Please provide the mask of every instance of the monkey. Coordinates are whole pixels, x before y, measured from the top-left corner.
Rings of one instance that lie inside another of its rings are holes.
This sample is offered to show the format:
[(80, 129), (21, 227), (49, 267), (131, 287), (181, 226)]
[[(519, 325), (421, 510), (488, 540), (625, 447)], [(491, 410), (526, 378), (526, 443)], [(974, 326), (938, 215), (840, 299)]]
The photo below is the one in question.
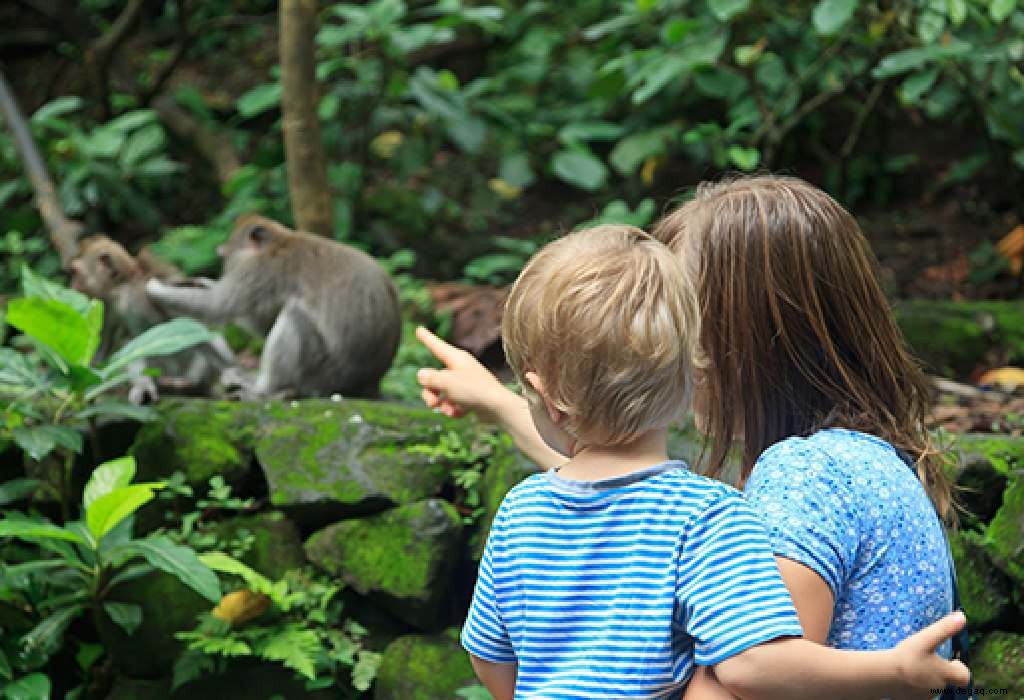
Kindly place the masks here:
[[(171, 317), (151, 300), (145, 290), (147, 280), (156, 279), (169, 284), (186, 284), (186, 277), (176, 268), (144, 248), (134, 257), (121, 245), (101, 233), (82, 239), (78, 252), (68, 265), (72, 288), (104, 303), (106, 314), (99, 356), (106, 357), (125, 342)], [(197, 348), (186, 350), (171, 357), (149, 359), (149, 364), (164, 371), (167, 376), (161, 376), (160, 383), (164, 388), (202, 392), (208, 389), (218, 373), (234, 363), (234, 355), (221, 336), (214, 336), (213, 340)], [(128, 400), (138, 404), (159, 399), (157, 382), (143, 373), (147, 362), (132, 367), (133, 378)]]
[(266, 338), (256, 377), (245, 377), (233, 371), (221, 381), (237, 383), (241, 399), (338, 395), (376, 397), (380, 380), (393, 362), (401, 334), (401, 319), (397, 288), (383, 268), (371, 256), (350, 246), (314, 234), (297, 231), (258, 215), (240, 217), (227, 241), (217, 249), (224, 262), (222, 277), (214, 282), (184, 288), (152, 278), (145, 285), (151, 299), (176, 314), (189, 315), (214, 325), (229, 321)]

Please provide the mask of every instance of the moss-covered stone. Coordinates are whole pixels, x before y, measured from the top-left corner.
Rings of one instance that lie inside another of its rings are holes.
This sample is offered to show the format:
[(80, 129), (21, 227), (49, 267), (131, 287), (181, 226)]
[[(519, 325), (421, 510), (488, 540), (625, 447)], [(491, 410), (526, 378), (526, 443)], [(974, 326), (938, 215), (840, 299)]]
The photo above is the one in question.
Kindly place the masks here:
[(130, 453), (136, 457), (138, 464), (138, 480), (152, 480), (166, 477), (177, 471), (183, 471), (189, 484), (202, 490), (212, 476), (221, 475), (230, 483), (240, 483), (247, 474), (251, 460), (251, 449), (259, 424), (259, 407), (253, 404), (195, 399), (175, 399), (161, 402), (157, 407), (159, 419), (146, 424), (139, 433)]
[(333, 575), (341, 576), (358, 593), (375, 597), (391, 612), (404, 621), (420, 629), (429, 629), (437, 624), (449, 585), (449, 577), (457, 560), (461, 542), (462, 522), (453, 506), (439, 499), (431, 499), (389, 510), (373, 516), (340, 522), (329, 526), (311, 536), (305, 546), (308, 559)]
[(970, 531), (949, 532), (950, 546), (956, 567), (959, 590), (962, 606), (973, 629), (985, 629), (991, 627), (1006, 615), (1010, 606), (1009, 594), (1010, 590), (1009, 582), (1003, 574), (996, 569), (984, 551), (980, 534)]
[(301, 538), (297, 527), (280, 512), (272, 512), (249, 516), (240, 516), (223, 521), (216, 526), (218, 540), (231, 540), (247, 531), (253, 538), (252, 546), (242, 557), (243, 562), (273, 580), (281, 579), (287, 571), (303, 566), (306, 561)]
[(965, 511), (964, 524), (985, 526), (992, 520), (1002, 503), (1002, 497), (1011, 469), (1024, 466), (1024, 439), (988, 434), (969, 434), (956, 437), (958, 457), (956, 480), (958, 491), (957, 496)]
[(999, 697), (1004, 697), (1010, 700), (1024, 700), (1024, 635), (1014, 634), (1006, 632), (992, 632), (984, 637), (973, 653), (971, 667), (976, 686), (980, 689), (988, 689), (992, 695), (991, 691), (999, 691)]
[(486, 468), (479, 484), (479, 491), (484, 513), (477, 523), (477, 529), (471, 543), (474, 558), (478, 560), (482, 553), (491, 524), (504, 497), (513, 487), (526, 478), (540, 471), (538, 466), (528, 459), (514, 447), (510, 438), (503, 435), (499, 437), (494, 451), (488, 460)]
[(305, 689), (305, 682), (292, 671), (272, 662), (243, 661), (231, 663), (223, 674), (205, 676), (187, 684), (171, 693), (171, 678), (149, 679), (136, 679), (121, 675), (116, 678), (112, 690), (105, 700), (225, 700), (238, 698), (248, 700), (296, 699), (313, 700), (339, 700), (356, 696), (348, 689), (333, 688), (310, 691)]
[(951, 376), (964, 376), (976, 368), (989, 352), (999, 351), (1011, 365), (1024, 362), (1024, 304), (1017, 302), (986, 301), (982, 302), (962, 302), (918, 300), (899, 302), (895, 307), (898, 322), (910, 346), (933, 370)]
[(310, 400), (301, 402), (271, 404), (265, 413), (266, 421), (256, 446), (257, 459), (266, 476), (272, 503), (306, 525), (318, 525), (352, 515), (377, 511), (392, 505), (409, 503), (439, 494), (451, 467), (438, 458), (406, 449), (413, 446), (437, 444), (438, 436), (446, 429), (467, 429), (428, 410), (372, 401), (348, 401)]
[(1003, 493), (1003, 503), (985, 531), (986, 548), (994, 563), (1008, 575), (1019, 586), (1024, 586), (1024, 476), (1018, 476), (1010, 479), (1007, 487)]
[(97, 628), (101, 641), (110, 652), (120, 672), (132, 678), (157, 678), (170, 672), (174, 662), (183, 649), (183, 644), (174, 638), (174, 632), (195, 629), (198, 615), (212, 607), (210, 603), (171, 575), (158, 571), (119, 585), (111, 591), (107, 600), (141, 605), (143, 621), (130, 637), (103, 613), (96, 616)]
[(477, 683), (469, 658), (458, 642), (458, 630), (452, 629), (440, 634), (428, 636), (412, 635), (400, 637), (390, 644), (384, 652), (375, 687), (374, 700), (435, 700), (453, 698), (458, 690)]

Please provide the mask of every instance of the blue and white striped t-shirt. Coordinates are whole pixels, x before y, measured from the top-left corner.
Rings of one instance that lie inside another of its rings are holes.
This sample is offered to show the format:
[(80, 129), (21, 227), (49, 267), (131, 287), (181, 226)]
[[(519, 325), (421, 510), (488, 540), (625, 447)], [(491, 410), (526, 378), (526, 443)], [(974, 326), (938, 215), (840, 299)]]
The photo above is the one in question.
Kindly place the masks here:
[(551, 471), (529, 477), (507, 494), (494, 520), (482, 558), (472, 605), (462, 633), (462, 645), (472, 654), (489, 662), (518, 664), (515, 698), (677, 698), (697, 665), (714, 665), (752, 646), (782, 636), (800, 636), (802, 631), (793, 605), (776, 566), (763, 525), (735, 489), (691, 473), (682, 462), (669, 462), (621, 477), (593, 482), (568, 481)]

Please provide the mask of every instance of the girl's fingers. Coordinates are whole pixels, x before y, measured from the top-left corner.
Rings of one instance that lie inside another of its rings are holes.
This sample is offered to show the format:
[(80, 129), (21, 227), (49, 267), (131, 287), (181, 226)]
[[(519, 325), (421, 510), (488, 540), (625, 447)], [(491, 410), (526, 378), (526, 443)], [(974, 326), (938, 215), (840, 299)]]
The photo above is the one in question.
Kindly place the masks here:
[(440, 403), (440, 396), (436, 393), (429, 389), (425, 388), (421, 392), (421, 398), (426, 406), (432, 409), (437, 408)]
[(957, 687), (964, 687), (968, 685), (971, 676), (970, 671), (964, 663), (958, 660), (954, 660), (946, 664), (946, 682)]

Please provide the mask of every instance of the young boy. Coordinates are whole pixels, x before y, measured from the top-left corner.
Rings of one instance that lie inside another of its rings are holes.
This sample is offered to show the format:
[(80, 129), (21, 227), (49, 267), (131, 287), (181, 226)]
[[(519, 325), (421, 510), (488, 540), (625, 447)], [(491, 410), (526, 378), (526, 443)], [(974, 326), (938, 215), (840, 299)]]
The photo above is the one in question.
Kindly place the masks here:
[(543, 248), (526, 266), (509, 295), (502, 330), (508, 360), (526, 394), (535, 426), (548, 445), (571, 458), (559, 468), (529, 478), (509, 492), (496, 515), (481, 562), (476, 590), (461, 639), (480, 678), (497, 700), (516, 698), (678, 698), (697, 665), (713, 667), (721, 682), (739, 697), (822, 698), (926, 697), (929, 689), (967, 681), (967, 668), (934, 655), (934, 648), (964, 624), (962, 614), (950, 616), (887, 652), (841, 652), (802, 640), (799, 620), (773, 559), (763, 527), (735, 489), (689, 472), (684, 463), (667, 459), (667, 429), (688, 407), (698, 313), (685, 271), (672, 253), (640, 230), (624, 226), (603, 226), (567, 236)]

